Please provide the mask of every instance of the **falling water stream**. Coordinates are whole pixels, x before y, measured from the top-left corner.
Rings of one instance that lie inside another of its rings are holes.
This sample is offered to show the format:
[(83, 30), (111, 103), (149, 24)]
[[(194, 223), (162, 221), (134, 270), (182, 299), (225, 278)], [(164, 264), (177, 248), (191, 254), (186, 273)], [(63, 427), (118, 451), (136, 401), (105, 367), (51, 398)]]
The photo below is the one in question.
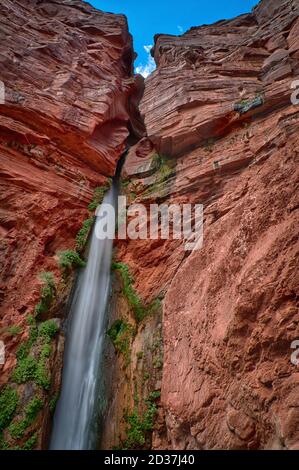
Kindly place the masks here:
[[(110, 284), (110, 276), (112, 249), (113, 241), (108, 239), (104, 240), (97, 239), (94, 226), (91, 238), (87, 266), (80, 272), (71, 304), (69, 320), (67, 331), (61, 394), (55, 411), (54, 422), (50, 445), (51, 450), (88, 450), (96, 447), (97, 427), (98, 396), (100, 373), (101, 358), (103, 350), (105, 333), (105, 315), (107, 308)], [(114, 184), (104, 199), (104, 203), (116, 206), (116, 198), (117, 188)], [(105, 216), (103, 206), (97, 211), (97, 219)]]

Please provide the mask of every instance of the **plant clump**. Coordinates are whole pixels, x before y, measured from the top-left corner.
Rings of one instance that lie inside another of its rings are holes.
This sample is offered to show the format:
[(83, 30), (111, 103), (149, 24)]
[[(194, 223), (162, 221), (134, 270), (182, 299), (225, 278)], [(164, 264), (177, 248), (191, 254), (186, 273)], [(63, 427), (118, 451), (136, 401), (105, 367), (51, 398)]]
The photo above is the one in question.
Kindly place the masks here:
[(123, 284), (123, 293), (127, 300), (129, 305), (132, 309), (134, 313), (137, 322), (141, 322), (147, 315), (153, 314), (157, 312), (161, 306), (161, 302), (158, 298), (153, 300), (149, 305), (145, 305), (140, 297), (133, 287), (134, 279), (130, 272), (129, 267), (125, 263), (117, 262), (112, 264), (112, 270), (118, 271), (121, 276)]
[(125, 320), (117, 319), (113, 324), (107, 333), (111, 340), (117, 352), (123, 354), (125, 359), (126, 365), (128, 365), (130, 361), (130, 344), (133, 331), (133, 327), (124, 321)]
[(64, 250), (64, 251), (60, 251), (58, 254), (59, 260), (59, 266), (64, 272), (68, 272), (74, 267), (85, 267), (86, 263), (75, 250)]
[[(50, 388), (51, 378), (47, 366), (47, 360), (50, 356), (51, 352), (51, 342), (58, 331), (58, 326), (54, 320), (47, 320), (37, 327), (35, 322), (30, 328), (29, 338), (26, 342), (22, 343), (16, 353), (17, 359), (17, 365), (12, 375), (12, 378), (15, 383), (20, 384), (32, 381), (44, 388), (46, 390)], [(32, 348), (39, 337), (39, 344), (36, 352), (33, 354)]]
[(54, 320), (47, 320), (39, 325), (38, 332), (39, 336), (46, 338), (48, 340), (49, 340), (53, 339), (56, 334), (57, 333), (59, 328), (57, 324)]
[(241, 115), (245, 114), (254, 109), (263, 105), (265, 101), (263, 94), (258, 93), (254, 98), (250, 99), (244, 99), (239, 102), (234, 104), (234, 110), (240, 114)]
[(90, 217), (84, 221), (82, 227), (79, 231), (76, 237), (76, 251), (81, 252), (84, 248), (87, 242), (90, 231), (93, 225), (95, 219), (94, 217)]
[(147, 443), (147, 438), (149, 434), (153, 429), (154, 425), (154, 421), (157, 411), (157, 406), (155, 402), (156, 399), (159, 398), (158, 394), (152, 393), (145, 402), (146, 406), (145, 412), (140, 416), (136, 408), (134, 409), (132, 413), (126, 415), (125, 418), (127, 424), (126, 433), (126, 439), (123, 446), (124, 449), (134, 449), (143, 448)]
[(19, 402), (19, 398), (16, 390), (11, 387), (7, 386), (0, 392), (0, 433), (9, 425), (12, 420), (17, 408)]
[(130, 306), (133, 310), (137, 321), (141, 321), (145, 316), (145, 310), (141, 299), (133, 287), (134, 280), (131, 274), (127, 265), (123, 263), (113, 263), (111, 269), (116, 270), (120, 273), (123, 283), (123, 294), (127, 299)]
[(170, 178), (170, 177), (175, 175), (175, 169), (173, 166), (173, 162), (172, 162), (168, 159), (165, 157), (158, 154), (156, 154), (153, 158), (154, 166), (156, 167), (157, 171), (157, 181), (162, 182), (163, 182)]
[(105, 195), (108, 190), (110, 189), (112, 181), (109, 177), (107, 183), (103, 186), (102, 186), (95, 188), (94, 193), (93, 199), (89, 205), (88, 206), (88, 210), (92, 212), (96, 210), (98, 206), (102, 204)]
[(22, 328), (20, 326), (16, 325), (13, 325), (11, 326), (6, 329), (6, 333), (7, 333), (12, 336), (16, 336), (22, 333)]
[(55, 295), (56, 289), (55, 280), (54, 276), (52, 272), (44, 272), (40, 274), (40, 279), (43, 283), (40, 292), (40, 300), (35, 309), (36, 315), (40, 315), (48, 312), (49, 309), (53, 301)]
[(9, 430), (10, 434), (14, 439), (18, 439), (22, 438), (26, 430), (35, 420), (39, 412), (43, 408), (43, 403), (41, 399), (35, 396), (29, 403), (25, 409), (25, 418), (19, 422), (13, 423), (9, 426)]

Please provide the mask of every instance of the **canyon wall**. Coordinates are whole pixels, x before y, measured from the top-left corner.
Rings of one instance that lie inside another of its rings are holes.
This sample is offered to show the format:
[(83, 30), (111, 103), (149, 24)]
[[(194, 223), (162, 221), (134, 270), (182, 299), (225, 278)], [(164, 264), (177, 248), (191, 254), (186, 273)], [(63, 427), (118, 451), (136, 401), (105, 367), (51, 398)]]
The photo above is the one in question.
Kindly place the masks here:
[[(143, 126), (138, 109), (138, 103), (142, 94), (143, 82), (133, 76), (134, 51), (125, 16), (100, 12), (84, 2), (73, 0), (54, 1), (22, 0), (18, 1), (2, 0), (1, 7), (0, 79), (5, 84), (5, 103), (0, 105), (0, 192), (1, 208), (0, 212), (1, 320), (0, 339), (5, 343), (5, 364), (0, 366), (0, 385), (10, 383), (3, 400), (13, 413), (6, 409), (8, 417), (0, 421), (0, 443), (2, 447), (45, 446), (49, 414), (49, 401), (54, 401), (58, 390), (63, 348), (63, 335), (56, 336), (49, 352), (41, 339), (47, 336), (45, 328), (54, 325), (46, 322), (53, 317), (58, 327), (64, 318), (66, 304), (73, 280), (73, 270), (59, 268), (57, 252), (66, 251), (68, 265), (79, 263), (75, 238), (84, 220), (88, 220), (80, 239), (81, 256), (95, 209), (101, 193), (99, 189), (94, 203), (88, 211), (87, 206), (93, 199), (94, 190), (108, 185), (108, 178), (114, 175), (117, 164), (127, 145), (128, 138), (133, 143), (142, 136)], [(22, 430), (16, 431), (16, 426), (26, 421), (26, 407), (35, 403), (41, 399), (44, 407), (35, 421)], [(13, 416), (10, 431), (6, 429)]]
[(0, 448), (45, 448), (59, 388), (63, 349), (62, 326), (74, 277), (74, 266), (80, 265), (94, 212), (124, 150), (128, 150), (119, 188), (131, 203), (196, 203), (204, 205), (204, 242), (201, 251), (186, 251), (182, 240), (117, 240), (113, 266), (113, 284), (106, 350), (107, 383), (112, 386), (103, 407), (101, 447), (172, 449), (294, 449), (299, 447), (299, 369), (291, 363), (291, 342), (299, 338), (298, 311), (298, 153), (299, 105), (291, 103), (292, 83), (299, 77), (299, 1), (264, 0), (249, 14), (208, 26), (194, 27), (180, 37), (157, 35), (153, 52), (158, 68), (147, 80), (140, 108), (146, 124), (146, 137), (138, 108), (144, 85), (141, 77), (133, 77), (133, 48), (125, 17), (99, 12), (82, 1), (3, 0), (1, 14), (0, 79), (5, 85), (5, 103), (0, 105), (0, 184), (1, 338), (5, 345), (6, 361), (0, 368), (0, 436)]
[[(140, 108), (145, 120), (148, 136), (130, 149), (122, 173), (123, 192), (134, 202), (200, 203), (204, 205), (204, 244), (200, 251), (185, 251), (181, 240), (119, 240), (117, 258), (129, 267), (136, 291), (146, 305), (157, 298), (163, 299), (163, 373), (159, 411), (155, 426), (152, 445), (154, 449), (299, 449), (299, 370), (291, 361), (291, 342), (299, 338), (298, 307), (298, 158), (299, 106), (291, 103), (292, 83), (299, 75), (299, 6), (297, 1), (264, 0), (249, 14), (208, 26), (194, 27), (181, 36), (157, 35), (153, 52), (158, 68), (148, 77)], [(137, 336), (147, 328), (150, 317), (145, 317), (138, 325)], [(134, 340), (130, 369), (134, 369)], [(141, 406), (136, 397), (135, 407)]]

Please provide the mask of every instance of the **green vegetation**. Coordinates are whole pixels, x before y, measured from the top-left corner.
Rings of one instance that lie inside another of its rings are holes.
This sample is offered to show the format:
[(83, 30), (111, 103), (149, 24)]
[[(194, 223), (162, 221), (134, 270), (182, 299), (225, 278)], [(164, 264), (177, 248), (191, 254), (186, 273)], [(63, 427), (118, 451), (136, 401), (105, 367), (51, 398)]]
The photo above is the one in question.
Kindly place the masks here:
[(51, 399), (49, 403), (50, 412), (53, 414), (54, 414), (59, 397), (59, 393), (57, 392)]
[[(70, 272), (72, 268), (81, 268), (86, 266), (86, 262), (81, 258), (80, 254), (83, 250), (87, 242), (90, 231), (95, 221), (95, 217), (90, 217), (84, 221), (81, 228), (78, 232), (76, 236), (76, 250), (71, 250), (71, 249), (58, 252), (58, 264), (64, 275), (66, 275)], [(88, 210), (92, 212), (96, 210), (98, 206), (102, 203), (104, 196), (108, 189), (110, 188), (112, 180), (108, 177), (107, 183), (103, 186), (95, 188), (94, 195), (92, 202), (88, 205)]]
[(156, 168), (155, 179), (154, 183), (149, 186), (143, 193), (144, 196), (150, 196), (154, 193), (156, 193), (162, 197), (162, 192), (164, 188), (164, 183), (172, 177), (175, 176), (176, 171), (175, 162), (157, 154), (153, 158), (154, 164)]
[[(28, 341), (21, 344), (17, 352), (17, 365), (13, 373), (12, 377), (15, 382), (19, 384), (25, 383), (31, 380), (42, 387), (47, 390), (50, 386), (50, 374), (47, 368), (47, 360), (51, 353), (51, 345), (50, 343), (58, 331), (58, 325), (52, 320), (48, 320), (40, 324), (38, 329), (35, 322), (31, 327)], [(40, 350), (38, 356), (31, 353), (32, 347), (39, 337), (40, 341)]]
[(163, 182), (167, 180), (171, 177), (174, 176), (175, 172), (174, 168), (170, 166), (169, 161), (164, 157), (160, 157), (160, 163), (158, 173), (160, 182)]
[(120, 273), (123, 283), (123, 293), (127, 300), (129, 305), (132, 309), (136, 318), (137, 322), (141, 322), (146, 316), (150, 314), (154, 314), (161, 306), (161, 302), (159, 299), (155, 299), (149, 306), (145, 306), (142, 300), (137, 293), (133, 287), (134, 281), (133, 277), (130, 272), (128, 266), (124, 263), (118, 262), (112, 264), (112, 270), (116, 270)]
[(22, 333), (22, 328), (20, 326), (14, 325), (9, 327), (6, 330), (6, 332), (12, 336), (14, 336), (18, 335)]
[(50, 387), (51, 381), (51, 377), (49, 372), (47, 368), (46, 362), (49, 357), (51, 353), (51, 345), (47, 343), (43, 345), (37, 364), (34, 378), (36, 383), (42, 387), (47, 391)]
[(9, 445), (5, 440), (3, 436), (3, 434), (4, 433), (0, 432), (0, 450), (9, 450)]
[(18, 360), (21, 360), (25, 358), (28, 354), (30, 350), (29, 342), (23, 342), (25, 343), (21, 343), (16, 352), (16, 356)]
[(33, 449), (36, 445), (37, 441), (37, 433), (34, 433), (25, 443), (21, 449), (19, 450), (28, 450), (28, 451)]
[(137, 198), (137, 194), (136, 193), (132, 191), (132, 192), (129, 193), (130, 203), (131, 203)]
[(123, 284), (123, 294), (127, 299), (130, 306), (133, 310), (137, 321), (141, 321), (145, 316), (145, 310), (143, 306), (142, 301), (139, 296), (136, 292), (133, 287), (134, 280), (131, 274), (127, 265), (123, 263), (112, 263), (112, 270), (118, 270), (122, 278)]
[(36, 341), (38, 337), (38, 330), (35, 319), (32, 317), (28, 317), (31, 324), (29, 332), (29, 336), (28, 340), (20, 345), (16, 353), (17, 361), (17, 366), (14, 371), (12, 376), (13, 380), (17, 383), (24, 383), (34, 378), (36, 367), (37, 362), (35, 358), (29, 355), (30, 352), (33, 345)]
[(94, 190), (94, 194), (93, 199), (89, 205), (88, 208), (88, 210), (92, 212), (96, 210), (99, 205), (102, 204), (105, 194), (110, 188), (112, 183), (112, 179), (108, 178), (108, 182), (104, 186), (98, 187)]
[(9, 427), (9, 431), (11, 435), (14, 439), (18, 439), (22, 438), (27, 428), (33, 423), (43, 406), (43, 401), (39, 398), (35, 397), (30, 401), (25, 410), (25, 418), (17, 423), (12, 423)]
[(154, 336), (153, 341), (151, 348), (151, 349), (153, 356), (153, 360), (152, 364), (154, 369), (161, 370), (163, 367), (163, 341), (161, 333), (161, 331), (157, 331)]
[(241, 115), (242, 115), (254, 109), (263, 105), (265, 101), (264, 95), (262, 92), (258, 92), (255, 97), (250, 99), (244, 99), (234, 104), (234, 110), (236, 111)]
[(23, 358), (19, 360), (16, 368), (13, 373), (12, 377), (14, 381), (18, 384), (26, 383), (30, 380), (34, 380), (35, 378), (36, 371), (37, 367), (37, 361), (34, 357), (30, 356)]
[(141, 360), (142, 359), (144, 355), (143, 351), (139, 351), (138, 353), (137, 351), (137, 360)]
[(154, 360), (153, 363), (153, 367), (156, 369), (162, 369), (163, 367), (163, 360), (160, 358), (158, 358)]
[(147, 434), (153, 430), (154, 423), (154, 419), (156, 415), (157, 411), (157, 406), (154, 400), (159, 397), (154, 396), (152, 393), (146, 401), (146, 409), (144, 413), (140, 416), (136, 408), (134, 410), (131, 414), (125, 416), (127, 424), (126, 434), (127, 436), (123, 448), (126, 449), (134, 449), (138, 448), (143, 447), (146, 443)]
[(243, 106), (245, 106), (249, 104), (250, 102), (250, 100), (248, 99), (244, 99), (240, 101), (236, 104)]
[(28, 315), (27, 320), (27, 324), (31, 326), (35, 326), (36, 322), (35, 317), (32, 315)]
[(125, 180), (121, 181), (121, 186), (124, 190), (125, 189), (129, 186), (130, 182), (130, 180)]
[(40, 293), (40, 300), (35, 309), (36, 316), (46, 313), (49, 309), (53, 301), (56, 290), (55, 279), (53, 273), (49, 272), (44, 272), (40, 274), (40, 278), (43, 283)]
[(156, 154), (153, 158), (154, 165), (157, 169), (157, 181), (161, 182), (165, 181), (175, 174), (175, 169), (173, 166), (173, 162), (165, 157), (158, 154)]
[(161, 396), (161, 392), (160, 390), (156, 390), (152, 392), (151, 392), (149, 396), (149, 400), (151, 401), (155, 401), (155, 400), (160, 398)]
[(16, 390), (11, 387), (7, 386), (1, 391), (0, 396), (0, 433), (9, 425), (12, 420), (18, 405), (19, 401), (18, 395)]
[[(29, 326), (29, 335), (27, 340), (21, 343), (16, 353), (17, 360), (17, 364), (11, 376), (12, 381), (18, 384), (23, 384), (31, 381), (48, 391), (51, 383), (51, 377), (48, 360), (51, 354), (51, 343), (58, 330), (58, 326), (54, 320), (48, 320), (38, 324), (36, 319), (33, 315), (29, 315), (26, 322)], [(0, 394), (0, 449), (15, 450), (30, 450), (36, 445), (37, 439), (37, 433), (31, 435), (22, 447), (14, 446), (4, 440), (3, 430), (8, 429), (12, 439), (17, 440), (23, 438), (27, 429), (33, 424), (39, 412), (43, 406), (42, 398), (38, 397), (33, 397), (26, 407), (22, 419), (12, 422), (20, 401), (16, 390), (11, 387), (5, 387)], [(41, 289), (41, 300), (49, 306), (55, 289), (54, 276), (50, 273), (44, 273), (40, 276), (44, 283)]]
[(83, 223), (82, 227), (79, 231), (76, 237), (76, 248), (78, 252), (81, 252), (84, 248), (86, 244), (89, 234), (94, 222), (95, 218), (91, 217), (92, 218), (86, 219)]
[(25, 383), (31, 380), (45, 389), (49, 389), (50, 385), (50, 375), (47, 369), (46, 364), (46, 360), (49, 356), (51, 352), (51, 345), (45, 344), (42, 349), (38, 359), (30, 355), (19, 360), (16, 368), (13, 373), (12, 378), (17, 384)]
[(157, 296), (147, 307), (147, 315), (154, 315), (160, 311), (162, 307), (161, 299), (158, 297)]
[(107, 333), (111, 340), (117, 352), (124, 354), (126, 365), (128, 365), (130, 361), (130, 344), (133, 331), (132, 326), (120, 319), (115, 321)]
[(68, 272), (72, 267), (85, 267), (86, 265), (85, 261), (81, 259), (80, 255), (75, 251), (73, 250), (66, 250), (58, 253), (59, 261), (59, 266), (64, 272)]
[(28, 356), (29, 353), (32, 346), (35, 342), (37, 340), (38, 334), (38, 328), (37, 328), (35, 320), (33, 318), (33, 322), (31, 325), (29, 332), (29, 339), (25, 342), (20, 345), (16, 353), (17, 360), (21, 360)]
[(31, 450), (36, 446), (37, 440), (37, 433), (34, 433), (24, 444), (23, 446), (16, 446), (10, 447), (10, 445), (4, 440), (3, 435), (0, 435), (0, 450), (8, 450), (19, 451), (26, 450), (24, 451)]
[(57, 323), (53, 320), (49, 320), (44, 322), (39, 325), (38, 332), (39, 336), (46, 338), (48, 340), (49, 340), (53, 339), (56, 334), (57, 333), (59, 328), (58, 327)]
[(126, 416), (126, 421), (128, 426), (126, 430), (127, 438), (124, 444), (124, 449), (132, 449), (143, 446), (145, 443), (145, 431), (142, 420), (139, 416), (137, 410), (134, 410), (130, 415)]

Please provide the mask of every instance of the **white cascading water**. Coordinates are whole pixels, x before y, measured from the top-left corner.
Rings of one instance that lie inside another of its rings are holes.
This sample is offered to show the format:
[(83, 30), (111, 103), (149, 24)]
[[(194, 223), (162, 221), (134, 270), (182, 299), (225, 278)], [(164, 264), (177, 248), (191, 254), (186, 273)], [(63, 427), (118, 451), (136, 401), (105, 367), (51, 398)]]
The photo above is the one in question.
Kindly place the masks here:
[[(77, 283), (72, 301), (67, 331), (62, 380), (62, 387), (59, 400), (56, 408), (50, 446), (51, 450), (86, 450), (93, 449), (96, 445), (96, 428), (98, 404), (98, 387), (100, 371), (101, 358), (103, 351), (105, 332), (105, 316), (109, 295), (111, 263), (113, 240), (101, 240), (97, 239), (94, 226), (91, 239), (87, 265), (79, 274)], [(103, 203), (116, 206), (116, 189), (114, 185), (105, 196)], [(105, 216), (103, 206), (97, 211), (97, 219)]]

